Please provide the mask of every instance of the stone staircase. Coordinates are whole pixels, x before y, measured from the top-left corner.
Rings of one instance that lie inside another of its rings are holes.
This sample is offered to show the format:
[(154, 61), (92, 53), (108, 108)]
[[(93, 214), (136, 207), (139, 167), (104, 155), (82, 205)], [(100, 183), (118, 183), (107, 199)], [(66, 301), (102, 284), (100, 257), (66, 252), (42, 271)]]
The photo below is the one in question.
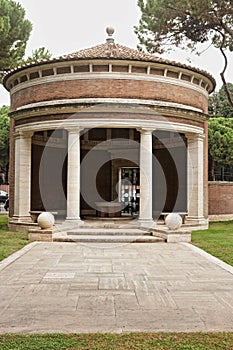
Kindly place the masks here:
[(90, 222), (85, 222), (85, 224), (76, 228), (65, 229), (67, 231), (58, 233), (59, 231), (55, 232), (53, 236), (53, 241), (79, 242), (104, 243), (152, 243), (165, 242), (165, 239), (160, 237), (154, 236), (149, 229), (143, 229), (139, 228), (135, 225), (129, 222), (105, 222), (103, 221), (98, 223)]

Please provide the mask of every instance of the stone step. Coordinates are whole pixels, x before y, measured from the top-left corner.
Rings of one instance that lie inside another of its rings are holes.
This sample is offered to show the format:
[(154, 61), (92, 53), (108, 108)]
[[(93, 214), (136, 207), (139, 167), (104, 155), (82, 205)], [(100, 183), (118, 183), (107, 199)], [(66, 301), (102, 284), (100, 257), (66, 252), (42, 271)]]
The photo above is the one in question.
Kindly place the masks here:
[(87, 243), (161, 243), (165, 242), (165, 240), (161, 238), (158, 237), (142, 235), (143, 236), (134, 235), (130, 236), (126, 235), (101, 235), (103, 236), (95, 235), (69, 235), (65, 237), (58, 237), (53, 239), (53, 241), (59, 241)]
[(80, 235), (84, 236), (87, 235), (92, 236), (90, 235), (99, 236), (106, 236), (104, 235), (111, 236), (115, 236), (113, 235), (122, 236), (140, 236), (147, 235), (150, 233), (147, 231), (135, 228), (80, 228), (75, 230), (69, 231), (67, 233), (68, 236), (72, 235), (72, 236), (76, 235)]
[(96, 222), (90, 223), (85, 222), (85, 224), (84, 225), (80, 225), (79, 228), (86, 229), (84, 228), (103, 229), (134, 229), (138, 227), (139, 226), (137, 224), (129, 223), (120, 222), (122, 223), (106, 222)]

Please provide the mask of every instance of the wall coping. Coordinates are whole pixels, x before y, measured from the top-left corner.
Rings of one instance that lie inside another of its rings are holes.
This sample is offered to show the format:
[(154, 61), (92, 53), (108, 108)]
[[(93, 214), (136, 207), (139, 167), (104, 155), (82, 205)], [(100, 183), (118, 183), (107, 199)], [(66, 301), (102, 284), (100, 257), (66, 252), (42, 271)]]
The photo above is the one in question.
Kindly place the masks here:
[(213, 185), (217, 186), (215, 185), (224, 186), (233, 186), (233, 182), (227, 181), (208, 181), (208, 185)]

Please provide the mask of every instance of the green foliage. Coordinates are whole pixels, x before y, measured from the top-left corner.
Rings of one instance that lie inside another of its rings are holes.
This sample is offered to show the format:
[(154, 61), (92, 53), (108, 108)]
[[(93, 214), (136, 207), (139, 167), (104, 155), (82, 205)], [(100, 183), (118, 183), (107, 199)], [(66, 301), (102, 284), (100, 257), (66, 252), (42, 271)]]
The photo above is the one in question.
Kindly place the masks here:
[(22, 59), (25, 53), (26, 45), (30, 35), (32, 29), (32, 25), (30, 21), (25, 18), (25, 11), (20, 4), (12, 0), (0, 0), (0, 71), (1, 71), (17, 66)]
[(40, 61), (45, 59), (46, 60), (50, 59), (52, 56), (52, 55), (44, 46), (33, 51), (31, 56), (30, 56), (26, 59), (22, 60), (21, 64), (29, 64), (31, 63)]
[[(211, 95), (209, 99), (209, 113), (211, 117), (216, 117), (233, 118), (233, 109), (229, 103), (224, 87), (222, 87), (219, 91)], [(228, 83), (228, 88), (232, 96), (233, 96), (233, 85), (232, 83)]]
[(211, 118), (209, 121), (209, 130), (208, 128), (209, 136), (209, 152), (211, 156), (214, 161), (224, 165), (233, 165), (233, 118), (224, 118)]
[(5, 169), (9, 162), (9, 147), (10, 129), (10, 121), (8, 115), (9, 111), (9, 107), (8, 106), (4, 106), (0, 108), (0, 168)]
[(233, 51), (233, 13), (232, 0), (167, 0), (138, 0), (138, 5), (142, 13), (139, 25), (135, 27), (135, 31), (138, 37), (142, 48), (146, 48), (151, 53), (159, 52), (161, 53), (170, 49), (175, 46), (196, 50), (196, 44), (211, 41), (213, 45), (219, 48), (222, 44), (223, 37), (224, 35), (224, 46)]
[(233, 109), (233, 100), (232, 96), (228, 90), (226, 80), (224, 75), (227, 67), (228, 61), (224, 49), (233, 50), (233, 11), (232, 0), (163, 0), (138, 0), (138, 5), (142, 13), (139, 25), (135, 27), (135, 32), (139, 38), (140, 44), (139, 49), (145, 49), (152, 53), (162, 53), (177, 47), (184, 49), (190, 49), (198, 54), (197, 44), (209, 43), (219, 49), (224, 59), (224, 66), (220, 75), (230, 104)]

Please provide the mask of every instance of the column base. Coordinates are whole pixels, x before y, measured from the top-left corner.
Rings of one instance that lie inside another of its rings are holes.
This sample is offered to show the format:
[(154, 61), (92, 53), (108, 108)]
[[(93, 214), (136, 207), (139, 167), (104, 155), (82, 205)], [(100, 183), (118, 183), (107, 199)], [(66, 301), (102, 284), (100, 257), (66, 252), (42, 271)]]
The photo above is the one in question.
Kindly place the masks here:
[(75, 224), (76, 225), (80, 225), (84, 224), (84, 220), (83, 222), (80, 218), (66, 217), (65, 223)]
[(139, 226), (148, 227), (152, 227), (156, 224), (155, 223), (153, 219), (140, 219), (140, 217), (137, 221), (137, 222)]
[(8, 228), (10, 231), (23, 232), (28, 232), (30, 228), (31, 229), (37, 227), (38, 227), (37, 223), (33, 223), (31, 217), (25, 216), (26, 217), (16, 216), (12, 216), (14, 217), (9, 217), (8, 222)]
[(26, 216), (21, 216), (15, 215), (9, 220), (13, 223), (33, 223), (32, 219), (30, 215)]
[(203, 217), (193, 216), (187, 216), (185, 220), (185, 224), (191, 225), (194, 227), (191, 229), (199, 229), (197, 228), (204, 229), (208, 229), (209, 227), (209, 220)]

